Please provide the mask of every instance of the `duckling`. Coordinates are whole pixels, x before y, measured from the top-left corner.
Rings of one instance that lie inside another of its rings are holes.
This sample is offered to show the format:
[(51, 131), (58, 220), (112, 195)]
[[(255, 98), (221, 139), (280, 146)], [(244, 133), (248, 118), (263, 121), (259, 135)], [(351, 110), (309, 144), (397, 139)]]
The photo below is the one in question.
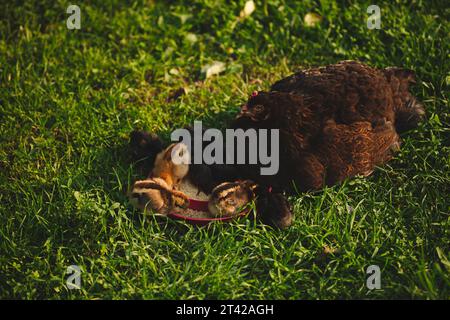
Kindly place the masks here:
[(240, 213), (243, 207), (252, 201), (256, 197), (253, 191), (256, 187), (256, 184), (249, 180), (238, 182), (225, 182), (220, 184), (213, 189), (208, 204), (208, 208), (211, 214), (215, 217), (234, 216)]
[(178, 189), (179, 185), (184, 177), (188, 174), (189, 170), (190, 155), (188, 149), (186, 145), (182, 143), (174, 143), (159, 153), (156, 157), (153, 168), (150, 174), (154, 177), (159, 177), (165, 181), (169, 188), (173, 188)]
[(189, 206), (189, 200), (186, 195), (169, 187), (165, 180), (156, 177), (151, 179), (143, 180), (135, 182), (129, 195), (130, 201), (132, 205), (144, 211), (150, 209), (161, 214), (167, 215), (176, 207), (184, 209)]

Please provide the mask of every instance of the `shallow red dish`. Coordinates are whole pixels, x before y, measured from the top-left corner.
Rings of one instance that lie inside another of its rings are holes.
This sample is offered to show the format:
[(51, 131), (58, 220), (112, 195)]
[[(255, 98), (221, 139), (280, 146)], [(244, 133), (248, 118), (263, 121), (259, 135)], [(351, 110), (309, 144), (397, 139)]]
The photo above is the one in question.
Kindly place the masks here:
[(190, 203), (189, 208), (195, 210), (207, 212), (209, 210), (208, 207), (208, 201), (199, 200), (193, 199), (189, 199)]
[[(249, 210), (245, 210), (239, 214), (235, 216), (230, 217), (208, 218), (197, 218), (185, 216), (177, 213), (170, 213), (168, 216), (176, 220), (182, 220), (188, 223), (195, 225), (199, 225), (201, 226), (206, 225), (211, 222), (224, 222), (228, 221), (247, 215), (249, 212)], [(208, 210), (208, 201), (204, 201), (192, 199), (190, 199), (190, 203), (189, 208), (190, 209), (207, 212)]]

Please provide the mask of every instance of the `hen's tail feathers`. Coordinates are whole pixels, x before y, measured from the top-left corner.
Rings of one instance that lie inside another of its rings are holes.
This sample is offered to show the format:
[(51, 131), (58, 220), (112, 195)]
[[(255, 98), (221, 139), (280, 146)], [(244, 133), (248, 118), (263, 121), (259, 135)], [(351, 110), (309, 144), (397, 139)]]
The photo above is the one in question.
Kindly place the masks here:
[(423, 106), (416, 98), (412, 97), (404, 103), (402, 107), (397, 109), (395, 115), (396, 119), (395, 124), (396, 130), (400, 133), (417, 127), (418, 123), (424, 118), (425, 114), (425, 110)]
[(424, 106), (409, 92), (409, 86), (416, 84), (416, 79), (415, 72), (411, 70), (395, 67), (385, 68), (384, 72), (391, 85), (394, 94), (395, 112), (395, 123), (396, 131), (400, 133), (417, 127), (418, 123), (424, 118), (425, 114)]

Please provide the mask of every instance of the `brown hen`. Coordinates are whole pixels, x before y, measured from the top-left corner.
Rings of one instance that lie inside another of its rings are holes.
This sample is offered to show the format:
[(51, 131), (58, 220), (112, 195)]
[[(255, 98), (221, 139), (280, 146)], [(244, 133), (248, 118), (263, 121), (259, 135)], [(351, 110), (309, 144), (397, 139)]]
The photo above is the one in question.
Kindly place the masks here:
[(377, 165), (381, 165), (390, 159), (394, 151), (399, 149), (400, 141), (398, 132), (414, 127), (424, 114), (423, 106), (409, 93), (409, 86), (416, 82), (413, 71), (397, 68), (376, 69), (356, 61), (345, 61), (335, 64), (301, 71), (277, 82), (272, 86), (270, 92), (261, 92), (251, 97), (232, 124), (233, 128), (280, 129), (280, 171), (274, 176), (261, 176), (258, 165), (239, 166), (239, 171), (247, 177), (261, 183), (272, 186), (275, 190), (298, 191), (314, 190), (341, 182), (343, 179), (357, 175), (369, 175)]

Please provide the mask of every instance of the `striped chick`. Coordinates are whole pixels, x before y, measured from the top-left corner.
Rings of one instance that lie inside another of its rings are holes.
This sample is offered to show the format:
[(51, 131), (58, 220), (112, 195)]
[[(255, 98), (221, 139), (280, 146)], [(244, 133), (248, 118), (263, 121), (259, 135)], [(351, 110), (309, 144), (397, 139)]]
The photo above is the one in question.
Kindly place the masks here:
[(143, 180), (135, 182), (129, 195), (130, 202), (136, 207), (144, 211), (151, 210), (158, 213), (166, 215), (168, 214), (176, 207), (184, 209), (189, 206), (189, 199), (184, 193), (170, 188), (166, 181), (160, 178), (153, 178), (151, 179)]
[(234, 216), (238, 214), (242, 211), (242, 208), (255, 199), (254, 189), (258, 186), (250, 180), (243, 180), (245, 181), (231, 182), (224, 182), (213, 189), (209, 200), (208, 207), (211, 214), (215, 217)]

